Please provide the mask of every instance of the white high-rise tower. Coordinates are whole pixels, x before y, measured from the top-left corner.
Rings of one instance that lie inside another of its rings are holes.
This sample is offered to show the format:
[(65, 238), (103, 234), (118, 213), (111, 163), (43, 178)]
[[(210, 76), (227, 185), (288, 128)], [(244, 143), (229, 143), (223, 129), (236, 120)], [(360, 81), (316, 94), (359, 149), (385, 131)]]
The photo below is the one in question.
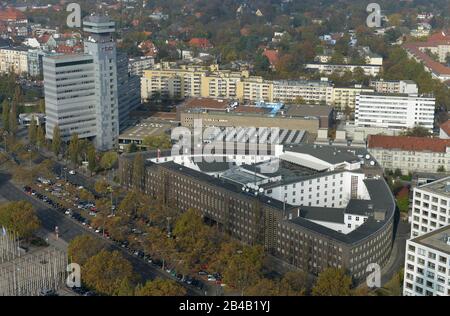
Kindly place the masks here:
[(116, 43), (112, 36), (115, 31), (115, 23), (105, 16), (88, 16), (83, 23), (83, 30), (87, 33), (88, 37), (84, 43), (84, 47), (85, 53), (93, 57), (94, 71), (94, 79), (96, 86), (96, 108), (95, 106), (97, 133), (94, 141), (97, 149), (102, 150), (107, 150), (113, 148), (117, 141), (119, 133), (119, 121), (117, 81)]

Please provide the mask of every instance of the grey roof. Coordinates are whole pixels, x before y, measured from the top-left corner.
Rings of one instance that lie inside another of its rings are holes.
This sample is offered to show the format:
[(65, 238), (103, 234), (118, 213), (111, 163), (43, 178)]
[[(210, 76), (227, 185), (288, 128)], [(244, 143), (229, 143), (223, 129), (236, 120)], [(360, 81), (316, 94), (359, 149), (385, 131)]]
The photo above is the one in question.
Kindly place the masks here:
[(307, 154), (329, 163), (332, 164), (337, 164), (345, 162), (353, 162), (361, 160), (358, 156), (358, 154), (363, 156), (367, 154), (366, 150), (362, 148), (358, 148), (352, 147), (351, 149), (347, 147), (341, 147), (322, 145), (300, 144), (302, 145), (296, 145), (285, 147), (285, 151)]
[(344, 217), (345, 209), (341, 208), (337, 208), (315, 207), (303, 206), (300, 210), (300, 216), (306, 219), (311, 220), (328, 222), (339, 223), (344, 223)]
[(204, 161), (200, 162), (195, 163), (199, 168), (202, 171), (207, 173), (218, 172), (222, 172), (228, 170), (234, 166), (235, 165), (231, 162), (209, 162)]
[(362, 240), (374, 234), (385, 226), (385, 224), (393, 218), (396, 208), (396, 204), (388, 186), (383, 179), (369, 179), (364, 181), (366, 185), (372, 200), (371, 201), (374, 205), (374, 211), (377, 210), (384, 209), (386, 213), (385, 219), (381, 221), (375, 220), (375, 219), (372, 213), (366, 222), (348, 234), (343, 234), (319, 224), (314, 223), (307, 219), (300, 217), (285, 222), (295, 225), (301, 226), (316, 233), (318, 233), (344, 243), (351, 244), (357, 243)]

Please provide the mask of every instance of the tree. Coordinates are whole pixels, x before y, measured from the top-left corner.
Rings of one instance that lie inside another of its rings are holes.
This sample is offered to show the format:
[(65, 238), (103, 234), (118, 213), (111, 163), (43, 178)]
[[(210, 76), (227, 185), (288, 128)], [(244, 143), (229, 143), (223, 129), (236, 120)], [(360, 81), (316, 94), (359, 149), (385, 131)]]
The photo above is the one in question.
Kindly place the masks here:
[(110, 252), (106, 250), (101, 250), (98, 254), (91, 257), (87, 260), (83, 268), (83, 280), (86, 286), (94, 290), (98, 293), (103, 295), (116, 296), (123, 294), (124, 284), (131, 284), (135, 281), (136, 277), (133, 272), (132, 266), (130, 262), (123, 258), (123, 256), (117, 251)]
[(136, 143), (134, 143), (134, 142), (130, 144), (128, 148), (128, 153), (134, 153), (138, 151), (138, 149)]
[(421, 137), (428, 137), (431, 135), (429, 131), (425, 128), (421, 126), (416, 126), (411, 129), (409, 129), (405, 132), (403, 134), (404, 136)]
[(117, 162), (118, 158), (118, 156), (116, 152), (110, 151), (112, 152), (108, 152), (104, 153), (100, 161), (100, 167), (105, 170), (108, 170), (114, 167), (114, 166)]
[(181, 286), (172, 280), (165, 280), (158, 278), (154, 280), (145, 282), (145, 285), (138, 285), (135, 291), (136, 296), (186, 296), (186, 289)]
[(98, 239), (87, 235), (83, 235), (77, 237), (70, 242), (68, 246), (68, 257), (70, 262), (76, 263), (82, 266), (88, 261), (88, 259), (94, 256), (100, 252), (104, 248), (104, 244)]
[(443, 166), (439, 166), (437, 170), (438, 173), (445, 173), (446, 171), (445, 167)]
[(42, 126), (39, 125), (37, 128), (36, 135), (36, 143), (38, 147), (39, 148), (44, 147), (46, 143), (45, 138), (45, 133), (42, 127)]
[(106, 194), (108, 191), (110, 186), (109, 185), (106, 181), (102, 180), (99, 180), (95, 182), (95, 191), (100, 194)]
[(91, 173), (97, 170), (97, 157), (95, 148), (92, 146), (90, 146), (87, 153), (88, 167)]
[(30, 203), (21, 201), (4, 204), (0, 207), (0, 226), (3, 226), (17, 233), (21, 237), (26, 239), (32, 236), (41, 225), (33, 207)]
[(244, 246), (242, 249), (231, 255), (228, 259), (227, 265), (223, 272), (223, 277), (224, 283), (229, 284), (235, 287), (240, 291), (242, 296), (246, 294), (246, 290), (258, 281), (261, 277), (261, 272), (264, 256), (264, 252), (262, 246)]
[(31, 144), (35, 144), (37, 136), (37, 126), (35, 121), (35, 117), (33, 116), (30, 124), (28, 130), (29, 143)]
[(37, 111), (40, 113), (45, 113), (45, 99), (40, 99), (42, 100), (39, 100), (37, 108)]
[(2, 106), (2, 120), (3, 128), (8, 131), (9, 131), (9, 121), (10, 109), (9, 102), (6, 100), (4, 100)]
[(14, 134), (17, 132), (17, 127), (18, 129), (17, 122), (17, 110), (15, 105), (13, 103), (13, 105), (9, 114), (9, 131)]
[(52, 149), (53, 153), (57, 156), (60, 154), (61, 150), (61, 136), (60, 129), (58, 125), (55, 125), (54, 129), (53, 130)]
[(143, 145), (147, 147), (147, 149), (153, 150), (158, 149), (170, 149), (172, 145), (171, 142), (170, 138), (166, 135), (162, 135), (160, 136), (148, 136), (143, 139)]
[(283, 278), (280, 282), (280, 295), (287, 296), (302, 296), (306, 294), (309, 290), (308, 273), (301, 271), (292, 271), (286, 273)]
[(143, 185), (144, 173), (145, 172), (144, 165), (144, 161), (143, 157), (141, 153), (137, 153), (134, 160), (133, 164), (133, 168), (132, 181), (134, 187), (138, 189), (141, 189)]
[(318, 278), (312, 290), (312, 296), (347, 296), (351, 295), (351, 288), (352, 282), (351, 277), (347, 275), (343, 269), (329, 268), (320, 273)]
[(245, 295), (250, 296), (276, 296), (280, 295), (280, 293), (277, 284), (273, 281), (266, 278), (265, 278), (258, 280), (255, 284), (249, 287), (246, 292)]
[(79, 163), (80, 146), (79, 141), (78, 134), (74, 133), (71, 138), (69, 145), (68, 152), (70, 161), (77, 166)]

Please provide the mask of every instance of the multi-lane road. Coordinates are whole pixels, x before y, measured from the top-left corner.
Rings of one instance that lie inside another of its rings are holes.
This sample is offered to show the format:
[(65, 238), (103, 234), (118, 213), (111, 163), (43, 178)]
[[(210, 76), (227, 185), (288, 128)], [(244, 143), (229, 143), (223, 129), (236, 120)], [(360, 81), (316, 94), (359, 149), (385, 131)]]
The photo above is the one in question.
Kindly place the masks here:
[[(90, 230), (73, 220), (51, 208), (43, 202), (30, 196), (14, 185), (10, 182), (11, 176), (0, 171), (0, 191), (3, 198), (10, 201), (15, 201), (20, 200), (30, 202), (36, 210), (37, 215), (41, 222), (43, 228), (49, 232), (54, 232), (56, 225), (59, 230), (59, 237), (65, 241), (69, 242), (78, 236), (88, 234), (102, 239), (108, 246), (112, 250), (116, 250), (121, 251), (125, 258), (131, 262), (135, 270), (141, 277), (142, 281), (158, 278), (173, 279), (170, 276), (160, 269), (132, 255), (109, 240), (103, 238), (94, 232)], [(188, 295), (196, 296), (205, 294), (202, 290), (182, 284), (187, 289)]]

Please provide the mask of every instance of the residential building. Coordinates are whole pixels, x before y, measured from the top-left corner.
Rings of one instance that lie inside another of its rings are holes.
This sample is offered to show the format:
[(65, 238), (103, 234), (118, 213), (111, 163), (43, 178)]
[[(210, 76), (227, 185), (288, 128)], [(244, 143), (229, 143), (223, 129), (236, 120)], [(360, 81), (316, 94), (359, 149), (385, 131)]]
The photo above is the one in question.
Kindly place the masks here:
[(18, 48), (4, 47), (0, 49), (0, 73), (14, 73), (18, 75), (22, 75), (23, 74), (28, 73), (28, 52), (26, 49)]
[(435, 173), (439, 171), (444, 171), (448, 173), (450, 170), (450, 140), (446, 139), (399, 136), (369, 135), (368, 140), (368, 150), (376, 159), (383, 168), (393, 171), (397, 169), (401, 170), (403, 174), (418, 172)]
[(439, 138), (444, 139), (450, 139), (450, 120), (447, 120), (446, 122), (440, 125), (440, 133)]
[(363, 69), (364, 75), (373, 77), (377, 76), (381, 73), (382, 69), (382, 65), (370, 65), (366, 64), (362, 65), (344, 64), (333, 64), (313, 63), (309, 63), (305, 65), (305, 69), (318, 72), (325, 75), (330, 75), (334, 73), (339, 73), (341, 74), (347, 71), (353, 72), (357, 69)]
[(394, 81), (381, 79), (379, 80), (371, 80), (368, 87), (374, 88), (376, 93), (395, 94), (417, 94), (419, 93), (417, 84), (413, 81), (409, 80)]
[(432, 231), (422, 236), (413, 238), (407, 241), (406, 248), (406, 255), (404, 271), (404, 275), (403, 296), (450, 296), (450, 225), (446, 226)]
[(415, 94), (392, 94), (370, 93), (362, 93), (356, 97), (355, 120), (355, 126), (360, 127), (372, 127), (392, 129), (403, 129), (412, 128), (416, 126), (421, 126), (428, 130), (432, 131), (434, 126), (435, 104), (435, 98), (430, 96), (419, 96)]
[[(446, 31), (440, 31), (429, 37), (427, 41), (421, 42), (412, 42), (404, 44), (403, 46), (409, 57), (423, 64), (425, 70), (431, 73), (432, 77), (443, 82), (450, 80), (450, 68), (445, 65), (447, 56), (450, 54), (450, 43), (449, 45), (450, 37)], [(434, 59), (430, 54), (437, 56), (437, 60)]]
[(450, 176), (418, 187), (414, 188), (412, 210), (411, 233), (411, 238), (417, 237), (433, 231), (437, 229), (450, 224)]
[(154, 64), (155, 59), (151, 56), (141, 56), (143, 57), (138, 57), (130, 59), (129, 60), (129, 66), (128, 64), (130, 74), (133, 75), (141, 77), (143, 76), (145, 70), (148, 70), (152, 68)]
[(359, 85), (355, 85), (350, 87), (337, 87), (335, 86), (332, 90), (333, 92), (331, 104), (337, 108), (342, 109), (340, 110), (345, 110), (346, 108), (355, 109), (356, 105), (356, 100), (358, 96), (362, 93), (367, 93), (374, 92), (374, 90), (370, 88)]

